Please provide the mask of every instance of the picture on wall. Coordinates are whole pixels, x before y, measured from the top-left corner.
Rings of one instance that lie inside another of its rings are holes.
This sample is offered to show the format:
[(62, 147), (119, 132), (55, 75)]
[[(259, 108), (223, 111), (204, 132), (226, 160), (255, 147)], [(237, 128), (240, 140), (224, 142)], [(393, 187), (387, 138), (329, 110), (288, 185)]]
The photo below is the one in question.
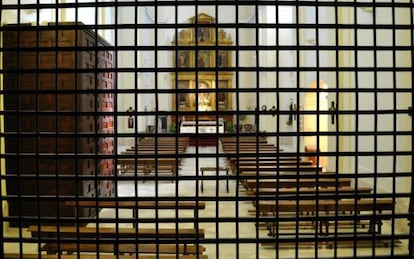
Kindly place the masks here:
[(180, 68), (186, 68), (190, 67), (190, 55), (189, 51), (177, 51), (177, 67)]
[(197, 34), (198, 40), (199, 42), (210, 41), (211, 39), (211, 32), (210, 32), (212, 28), (203, 27), (199, 27), (197, 30)]
[(205, 68), (212, 67), (211, 56), (212, 51), (200, 50), (197, 54), (197, 67), (200, 68)]

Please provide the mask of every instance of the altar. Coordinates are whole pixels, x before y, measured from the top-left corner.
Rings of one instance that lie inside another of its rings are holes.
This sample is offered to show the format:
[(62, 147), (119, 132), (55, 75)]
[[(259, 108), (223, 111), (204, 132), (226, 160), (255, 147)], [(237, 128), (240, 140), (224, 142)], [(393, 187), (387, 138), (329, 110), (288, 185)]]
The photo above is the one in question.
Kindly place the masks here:
[(180, 134), (196, 134), (190, 137), (189, 142), (189, 146), (217, 146), (219, 142), (219, 137), (211, 134), (220, 133), (224, 133), (225, 129), (225, 124), (223, 120), (217, 121), (185, 121), (181, 122), (180, 129)]
[(219, 122), (215, 121), (185, 121), (181, 122), (180, 129), (180, 133), (196, 133), (200, 134), (213, 133), (224, 133), (224, 123), (221, 119)]

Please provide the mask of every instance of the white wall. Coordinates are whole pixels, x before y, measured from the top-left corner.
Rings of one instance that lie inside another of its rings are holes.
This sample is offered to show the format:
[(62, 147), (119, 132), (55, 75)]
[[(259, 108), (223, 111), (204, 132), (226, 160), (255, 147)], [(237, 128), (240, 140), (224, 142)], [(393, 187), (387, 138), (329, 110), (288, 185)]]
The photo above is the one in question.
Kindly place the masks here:
[[(405, 131), (409, 133), (412, 129), (412, 118), (405, 113), (396, 115), (390, 114), (381, 114), (381, 111), (406, 110), (411, 104), (411, 92), (394, 94), (391, 88), (400, 89), (412, 89), (412, 83), (411, 72), (400, 72), (396, 73), (379, 71), (377, 75), (377, 82), (373, 73), (357, 73), (358, 80), (353, 72), (343, 73), (340, 77), (341, 88), (363, 88), (372, 89), (372, 92), (357, 91), (353, 93), (340, 93), (340, 110), (378, 110), (380, 114), (364, 114), (345, 116), (340, 117), (340, 131), (361, 132), (357, 137), (341, 137), (340, 142), (340, 151), (361, 152), (383, 152), (404, 151), (411, 152), (412, 142), (410, 135), (397, 137), (381, 134), (386, 131), (391, 132)], [(378, 174), (396, 172), (410, 172), (412, 163), (411, 156), (399, 156), (394, 160), (393, 155), (363, 156), (355, 152), (355, 156), (341, 158), (341, 170), (349, 172), (368, 173), (378, 172)], [(372, 30), (360, 30), (355, 34), (351, 31), (344, 32), (341, 36), (341, 44), (348, 45), (371, 46), (375, 44), (379, 46), (393, 46), (394, 33), (389, 30), (377, 30), (375, 38)], [(390, 10), (378, 8), (374, 11), (358, 9), (355, 19), (349, 9), (342, 12), (342, 23), (373, 24), (375, 14), (378, 23), (392, 24)], [(376, 66), (380, 68), (394, 67), (411, 68), (411, 52), (396, 52), (394, 65), (393, 60), (393, 50), (388, 51), (378, 51), (376, 57)], [(353, 52), (342, 53), (340, 57), (340, 67), (373, 67), (375, 51), (358, 51), (358, 56), (355, 60)], [(377, 177), (377, 192), (411, 192), (411, 178), (385, 178)], [(395, 31), (395, 42), (397, 46), (411, 46), (409, 31)], [(410, 16), (408, 11), (396, 8), (396, 24), (410, 24)], [(397, 199), (397, 211), (407, 212), (408, 206), (408, 200)], [(374, 178), (360, 180), (358, 184), (374, 186)], [(375, 94), (376, 89), (390, 89), (389, 91)], [(370, 134), (364, 137), (362, 133)]]
[[(335, 132), (338, 126), (340, 132), (368, 132), (370, 136), (351, 136), (329, 137), (328, 151), (351, 152), (356, 155), (342, 156), (339, 161), (339, 171), (351, 173), (360, 172), (409, 172), (412, 164), (411, 156), (399, 156), (395, 162), (392, 156), (377, 156), (377, 162), (373, 163), (375, 156), (361, 156), (353, 152), (358, 151), (379, 152), (392, 152), (396, 146), (397, 151), (411, 151), (411, 145), (412, 141), (410, 136), (401, 136), (397, 137), (381, 135), (381, 131), (411, 131), (412, 118), (404, 113), (396, 116), (396, 125), (392, 115), (377, 115), (377, 122), (374, 115), (341, 115), (335, 125), (328, 124), (328, 131)], [(372, 73), (358, 73), (350, 72), (342, 72), (337, 76), (335, 72), (302, 72), (299, 77), (298, 87), (306, 87), (314, 80), (321, 79), (325, 81), (330, 89), (341, 89), (372, 88), (373, 92), (338, 92), (339, 103), (336, 103), (336, 93), (328, 93), (328, 105), (333, 100), (340, 111), (367, 110), (376, 110), (381, 111), (405, 109), (411, 105), (411, 93), (397, 93), (395, 100), (392, 92), (374, 94), (375, 88), (390, 88), (395, 87), (401, 89), (411, 89), (412, 81), (410, 73), (398, 73), (378, 72), (376, 82)], [(312, 46), (321, 45), (336, 46), (337, 32), (340, 46), (371, 46), (375, 44), (385, 46), (393, 46), (393, 36), (391, 31), (377, 30), (375, 40), (372, 30), (317, 30), (302, 30), (299, 34), (299, 44)], [(374, 52), (358, 51), (358, 57), (355, 61), (354, 51), (340, 51), (336, 61), (336, 50), (332, 51), (312, 51), (300, 53), (300, 67), (353, 67), (374, 67)], [(411, 53), (402, 51), (396, 53), (394, 65), (392, 51), (385, 52), (377, 51), (377, 67), (400, 67), (407, 68), (411, 67)], [(314, 8), (306, 7), (299, 10), (299, 22), (304, 23), (335, 23), (335, 15), (328, 9), (318, 8), (318, 18)], [(338, 22), (344, 24), (372, 24), (374, 14), (368, 10), (358, 9), (356, 18), (354, 17), (352, 8), (339, 8)], [(377, 187), (379, 192), (394, 192), (393, 188), (397, 188), (398, 192), (411, 192), (411, 180), (406, 178), (399, 178), (394, 182), (389, 178), (378, 178)], [(275, 66), (274, 60), (279, 59), (279, 66), (289, 66), (294, 65), (296, 52), (284, 53), (283, 58), (277, 57), (275, 52), (267, 52), (262, 54), (260, 64), (265, 67)], [(262, 87), (289, 87), (289, 82), (295, 89), (295, 75), (292, 80), (283, 77), (277, 83), (275, 73), (264, 73), (260, 78)], [(395, 31), (395, 41), (397, 46), (410, 46), (410, 32)], [(410, 13), (404, 9), (396, 9), (396, 24), (410, 24)], [(267, 30), (260, 38), (263, 44), (276, 45), (276, 30)], [(276, 118), (263, 118), (260, 122), (262, 130), (277, 131)], [(377, 19), (383, 23), (392, 24), (390, 9), (378, 9), (376, 13)], [(285, 41), (290, 45), (296, 45), (295, 35), (287, 36), (279, 32), (280, 45)], [(261, 94), (260, 102), (269, 106), (276, 97), (272, 94)], [(407, 211), (407, 201), (398, 200), (397, 209), (403, 211)], [(331, 171), (336, 168), (335, 159), (330, 157), (327, 170)], [(288, 105), (286, 100), (294, 96), (287, 96), (278, 102), (281, 109)], [(359, 184), (368, 184), (373, 186), (373, 179), (363, 179)], [(302, 104), (304, 95), (300, 95), (299, 103)], [(283, 118), (279, 127), (283, 129)], [(339, 150), (335, 150), (338, 140)], [(377, 144), (374, 150), (375, 135)], [(261, 19), (273, 19), (269, 16)], [(377, 104), (373, 102), (377, 97)], [(293, 148), (296, 143), (291, 143)]]

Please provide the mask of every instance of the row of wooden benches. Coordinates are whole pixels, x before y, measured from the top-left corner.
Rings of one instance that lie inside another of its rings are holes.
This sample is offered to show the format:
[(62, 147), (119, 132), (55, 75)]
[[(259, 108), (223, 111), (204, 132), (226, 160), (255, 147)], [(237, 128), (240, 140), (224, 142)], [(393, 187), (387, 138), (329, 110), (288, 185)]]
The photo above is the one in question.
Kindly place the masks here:
[(186, 150), (189, 140), (188, 138), (184, 137), (174, 138), (176, 137), (160, 137), (158, 138), (146, 138), (139, 141), (136, 147), (132, 147), (127, 149), (120, 154), (122, 156), (117, 161), (120, 173), (123, 174), (130, 172), (137, 173), (143, 173), (144, 175), (148, 175), (152, 173), (170, 173), (174, 176), (176, 176), (177, 172), (181, 165), (181, 159), (178, 155), (183, 154)]
[[(165, 137), (157, 140), (151, 138), (142, 140), (138, 143), (138, 147), (132, 147), (121, 153), (121, 157), (117, 161), (120, 173), (124, 174), (128, 172), (138, 173), (142, 172), (144, 175), (148, 175), (152, 173), (171, 173), (172, 176), (177, 176), (177, 171), (180, 169), (182, 160), (180, 156), (185, 152), (188, 142), (188, 138), (177, 138), (179, 139)], [(243, 140), (240, 147), (232, 144), (233, 137), (225, 137), (220, 139), (223, 144), (224, 151), (228, 154), (236, 155), (238, 158), (239, 152), (248, 154), (250, 152), (256, 153), (257, 150), (274, 153), (278, 150), (274, 145), (263, 142), (258, 148), (253, 142), (256, 139), (249, 137), (242, 137)], [(246, 163), (237, 165), (238, 171), (242, 170), (245, 171), (254, 169), (254, 165)], [(287, 159), (283, 162), (283, 166), (292, 167), (292, 161)], [(307, 170), (313, 170), (313, 167), (306, 161), (300, 163), (304, 166), (309, 166)], [(233, 166), (231, 171), (236, 172), (235, 166)], [(235, 160), (236, 161), (233, 155), (233, 165)], [(274, 164), (268, 163), (269, 167)]]
[[(319, 230), (310, 234), (318, 233), (319, 237), (330, 235), (331, 221), (338, 225), (341, 221), (365, 227), (365, 224), (361, 224), (361, 218), (368, 219), (368, 233), (379, 236), (382, 230), (382, 221), (388, 219), (394, 209), (395, 201), (387, 198), (362, 198), (370, 195), (373, 189), (366, 187), (351, 188), (351, 178), (340, 178), (337, 174), (324, 172), (322, 167), (313, 165), (310, 161), (304, 161), (296, 156), (286, 155), (271, 144), (266, 143), (262, 138), (259, 143), (256, 138), (234, 138), (231, 142), (228, 138), (223, 142), (223, 149), (228, 158), (228, 163), (233, 173), (237, 175), (241, 185), (252, 198), (253, 208), (248, 211), (254, 213), (268, 230), (268, 236), (277, 238), (274, 243), (280, 243), (281, 238), (289, 234), (290, 227), (286, 233), (282, 231), (281, 226), (285, 223), (299, 224), (303, 222), (312, 222), (312, 226)], [(308, 238), (306, 242), (315, 242), (315, 239)], [(388, 217), (383, 213), (388, 211)], [(244, 155), (248, 153), (255, 155)]]
[[(138, 228), (135, 220), (138, 220), (138, 211), (144, 209), (150, 209), (154, 210), (163, 209), (194, 210), (194, 217), (198, 210), (205, 208), (205, 202), (185, 202), (181, 201), (175, 202), (111, 201), (94, 201), (70, 201), (65, 204), (74, 207), (78, 210), (86, 207), (103, 208), (132, 209), (134, 228), (107, 227), (79, 227), (57, 226), (32, 226), (27, 229), (35, 235), (48, 236), (53, 241), (53, 236), (59, 233), (59, 237), (73, 237), (75, 242), (49, 242), (42, 245), (42, 250), (50, 254), (94, 252), (99, 253), (130, 254), (139, 254), (139, 258), (181, 258), (185, 259), (196, 258), (207, 258), (203, 253), (206, 249), (197, 243), (204, 238), (204, 230), (197, 228)], [(132, 147), (121, 153), (122, 158), (117, 159), (120, 174), (131, 172), (140, 173), (144, 176), (154, 173), (170, 173), (175, 177), (181, 164), (181, 159), (175, 155), (184, 153), (188, 144), (188, 138), (176, 138), (163, 137), (159, 138), (149, 138), (141, 139), (136, 147)], [(91, 239), (96, 240), (106, 239), (98, 245), (86, 242)], [(158, 257), (145, 254), (157, 254)], [(156, 244), (150, 244), (156, 240)]]
[[(148, 138), (144, 139), (139, 142), (137, 147), (132, 147), (119, 154), (122, 156), (117, 161), (120, 173), (123, 174), (130, 172), (136, 173), (143, 173), (144, 175), (148, 175), (152, 173), (171, 173), (172, 176), (177, 176), (178, 170), (180, 169), (182, 161), (180, 155), (184, 153), (188, 144), (188, 138), (171, 138), (166, 137), (158, 139)], [(243, 149), (247, 152), (254, 151), (255, 147), (251, 144), (252, 138), (243, 138), (246, 141)], [(277, 150), (275, 146), (265, 143), (260, 148), (273, 153)], [(227, 147), (226, 152), (236, 153), (237, 146)], [(231, 137), (221, 138), (221, 142), (227, 143), (225, 142), (231, 143)], [(291, 161), (287, 161), (286, 165), (290, 165)], [(224, 149), (227, 146), (223, 145)]]
[[(174, 177), (178, 175), (178, 171), (181, 166), (181, 158), (177, 157), (172, 157), (168, 158), (164, 157), (160, 158), (142, 157), (138, 157), (134, 158), (118, 158), (117, 163), (119, 168), (118, 170), (121, 175), (124, 175), (130, 172), (134, 173), (142, 173), (144, 177), (154, 173), (157, 177), (161, 173), (168, 173)], [(120, 155), (131, 155), (124, 152)]]
[[(255, 210), (250, 211), (266, 217), (270, 215), (279, 219), (284, 217), (285, 215), (297, 217), (304, 215), (314, 215), (308, 221), (316, 222), (315, 226), (319, 226), (319, 235), (329, 235), (329, 222), (335, 222), (337, 225), (340, 222), (351, 222), (355, 223), (359, 222), (361, 218), (369, 219), (369, 226), (368, 233), (372, 233), (381, 234), (382, 220), (386, 219), (384, 212), (389, 212), (388, 217), (394, 208), (394, 202), (392, 199), (374, 198), (348, 199), (340, 199), (332, 197), (313, 199), (309, 200), (261, 200), (253, 203)], [(278, 224), (271, 223), (266, 225), (269, 230), (269, 236), (276, 236)], [(363, 228), (366, 225), (362, 224)], [(302, 218), (301, 220), (307, 220)]]
[(68, 226), (41, 226), (33, 225), (28, 228), (33, 237), (37, 237), (39, 242), (45, 243), (40, 249), (50, 254), (60, 254), (64, 252), (69, 254), (74, 253), (88, 253), (92, 252), (116, 254), (196, 254), (202, 254), (206, 249), (202, 246), (197, 244), (204, 239), (204, 229), (180, 228), (130, 228), (117, 226), (111, 227), (90, 227)]
[[(139, 254), (139, 258), (169, 258), (168, 255), (178, 258), (188, 259), (193, 258), (208, 258), (203, 253), (206, 248), (198, 243), (204, 239), (205, 231), (195, 225), (194, 228), (168, 228), (154, 227), (146, 228), (138, 227), (135, 223), (138, 219), (142, 220), (137, 211), (146, 209), (153, 210), (194, 210), (194, 217), (197, 217), (198, 211), (205, 209), (205, 202), (177, 201), (152, 201), (114, 200), (78, 200), (74, 201), (65, 201), (66, 206), (72, 206), (77, 210), (89, 207), (98, 208), (132, 209), (133, 213), (132, 221), (135, 227), (122, 227), (118, 225), (112, 226), (81, 226), (77, 225), (73, 226), (53, 225), (32, 225), (27, 228), (37, 243), (42, 243), (40, 250), (49, 255), (56, 254), (60, 255), (65, 254), (82, 253), (109, 254), (121, 255), (128, 254)], [(149, 257), (155, 254), (160, 255), (160, 257)], [(199, 257), (194, 257), (194, 255), (199, 255)]]

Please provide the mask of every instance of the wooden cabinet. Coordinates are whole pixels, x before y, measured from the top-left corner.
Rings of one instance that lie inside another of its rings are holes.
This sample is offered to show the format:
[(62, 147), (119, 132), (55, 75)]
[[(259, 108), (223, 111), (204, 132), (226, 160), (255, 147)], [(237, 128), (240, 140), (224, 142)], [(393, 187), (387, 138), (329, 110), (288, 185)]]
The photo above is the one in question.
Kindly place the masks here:
[[(99, 47), (109, 45), (92, 31), (84, 29), (82, 24), (50, 24), (46, 26), (6, 26), (3, 37), (4, 55), (3, 59), (4, 79), (5, 138), (7, 189), (10, 217), (29, 217), (22, 225), (30, 224), (32, 216), (53, 219), (64, 216), (75, 216), (73, 208), (64, 206), (63, 200), (75, 197), (114, 196), (114, 189), (111, 179), (103, 180), (96, 178), (103, 175), (114, 175), (114, 163), (111, 157), (115, 152), (113, 135), (114, 129), (113, 111), (115, 106), (113, 93), (115, 78), (111, 69), (115, 64), (113, 51)], [(79, 216), (93, 216), (96, 212), (92, 209), (82, 211)], [(90, 179), (82, 179), (83, 176), (90, 176)]]
[[(414, 199), (412, 198), (410, 198), (410, 202), (408, 211), (410, 215), (409, 215), (408, 219), (409, 223), (409, 234), (410, 234), (408, 246), (409, 252), (410, 255), (414, 255)], [(412, 189), (411, 191), (413, 194), (414, 190), (414, 185), (412, 185)]]

